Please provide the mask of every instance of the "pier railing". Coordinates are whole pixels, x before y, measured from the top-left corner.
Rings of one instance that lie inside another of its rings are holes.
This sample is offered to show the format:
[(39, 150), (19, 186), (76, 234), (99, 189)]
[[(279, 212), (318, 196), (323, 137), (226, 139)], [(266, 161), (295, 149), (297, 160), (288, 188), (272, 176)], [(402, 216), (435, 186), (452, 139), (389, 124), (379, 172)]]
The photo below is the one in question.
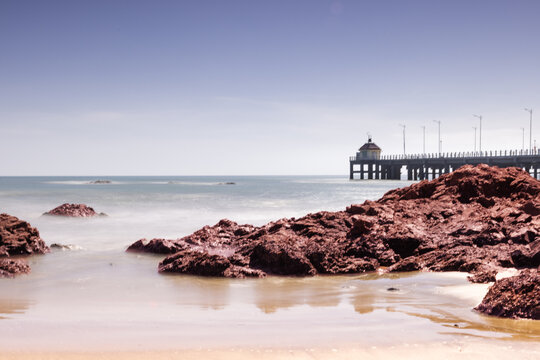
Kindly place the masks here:
[[(536, 156), (540, 155), (540, 149), (531, 151), (527, 150), (497, 150), (469, 152), (452, 152), (436, 153), (414, 154), (388, 155), (384, 155), (380, 157), (380, 160), (397, 160), (420, 159), (448, 158), (452, 158), (495, 157), (529, 156)], [(355, 156), (351, 156), (350, 161), (360, 160)]]

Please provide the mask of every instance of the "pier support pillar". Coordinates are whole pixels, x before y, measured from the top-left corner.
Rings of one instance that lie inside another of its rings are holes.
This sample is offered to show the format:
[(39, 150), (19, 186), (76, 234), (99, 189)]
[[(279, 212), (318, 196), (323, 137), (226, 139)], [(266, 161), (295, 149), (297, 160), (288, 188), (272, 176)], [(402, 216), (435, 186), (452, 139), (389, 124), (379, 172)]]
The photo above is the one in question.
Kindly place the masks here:
[(424, 175), (425, 177), (424, 171), (424, 167), (423, 165), (419, 167), (419, 180), (424, 180)]

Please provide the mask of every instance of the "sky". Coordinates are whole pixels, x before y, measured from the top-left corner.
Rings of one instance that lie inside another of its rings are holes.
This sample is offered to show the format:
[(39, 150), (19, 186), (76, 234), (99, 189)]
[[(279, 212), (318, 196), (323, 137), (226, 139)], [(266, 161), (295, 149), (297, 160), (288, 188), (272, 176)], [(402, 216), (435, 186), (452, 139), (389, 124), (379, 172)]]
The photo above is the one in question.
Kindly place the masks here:
[(442, 152), (472, 151), (479, 121), (473, 114), (482, 115), (482, 150), (521, 149), (524, 128), (526, 149), (529, 145), (529, 114), (523, 108), (533, 108), (533, 139), (540, 139), (540, 0), (241, 0), (122, 0), (62, 1), (0, 0), (0, 150), (3, 155), (0, 176), (31, 175), (348, 175), (348, 159), (371, 135), (386, 155), (403, 153), (402, 123), (405, 127), (406, 153), (422, 153), (424, 125), (426, 134), (426, 152), (438, 151), (437, 121), (441, 122)]

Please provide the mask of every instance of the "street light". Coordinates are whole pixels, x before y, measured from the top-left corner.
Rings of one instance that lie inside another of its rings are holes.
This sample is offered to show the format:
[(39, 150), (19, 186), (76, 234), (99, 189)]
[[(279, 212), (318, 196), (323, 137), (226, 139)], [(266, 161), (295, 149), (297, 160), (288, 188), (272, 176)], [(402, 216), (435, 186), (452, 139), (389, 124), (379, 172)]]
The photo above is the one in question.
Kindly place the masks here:
[(405, 130), (406, 126), (403, 124), (399, 124), (403, 129), (403, 151), (404, 155), (406, 154), (405, 139)]
[(434, 122), (438, 124), (438, 150), (439, 156), (441, 153), (441, 138), (440, 131), (441, 121), (437, 120), (433, 120)]
[(479, 120), (479, 150), (481, 153), (482, 149), (482, 116), (480, 115), (473, 115), (473, 116), (478, 118)]
[(474, 129), (474, 152), (476, 152), (476, 145), (477, 131), (477, 127), (473, 127), (475, 126), (471, 127)]
[(524, 110), (528, 112), (529, 112), (530, 116), (530, 147), (529, 151), (531, 154), (532, 150), (532, 114), (533, 112), (532, 108), (530, 109), (525, 108)]

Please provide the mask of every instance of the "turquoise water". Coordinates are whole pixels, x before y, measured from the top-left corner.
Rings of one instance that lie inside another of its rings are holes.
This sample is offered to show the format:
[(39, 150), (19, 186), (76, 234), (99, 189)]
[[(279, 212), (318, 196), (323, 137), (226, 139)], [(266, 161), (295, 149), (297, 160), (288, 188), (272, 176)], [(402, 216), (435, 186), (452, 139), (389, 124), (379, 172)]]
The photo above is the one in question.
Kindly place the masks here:
[[(42, 177), (0, 178), (0, 211), (14, 215), (36, 226), (47, 244), (57, 243), (74, 245), (72, 249), (29, 258), (33, 273), (12, 279), (0, 279), (0, 350), (45, 349), (61, 350), (116, 349), (128, 350), (228, 346), (339, 346), (343, 344), (381, 345), (478, 339), (517, 342), (535, 346), (540, 338), (540, 327), (537, 322), (494, 319), (477, 314), (471, 310), (481, 299), (487, 286), (466, 283), (465, 274), (367, 274), (351, 276), (324, 276), (303, 279), (274, 277), (260, 280), (207, 279), (189, 276), (165, 276), (157, 273), (158, 256), (124, 253), (128, 245), (143, 237), (178, 238), (223, 218), (259, 225), (284, 217), (297, 217), (320, 210), (342, 210), (350, 204), (378, 198), (390, 189), (410, 184), (402, 181), (350, 181), (340, 177), (314, 177)], [(65, 202), (84, 203), (110, 216), (89, 219), (42, 217), (42, 213)], [(111, 180), (111, 184), (88, 184), (97, 179)], [(386, 291), (390, 287), (399, 288), (396, 292)]]

